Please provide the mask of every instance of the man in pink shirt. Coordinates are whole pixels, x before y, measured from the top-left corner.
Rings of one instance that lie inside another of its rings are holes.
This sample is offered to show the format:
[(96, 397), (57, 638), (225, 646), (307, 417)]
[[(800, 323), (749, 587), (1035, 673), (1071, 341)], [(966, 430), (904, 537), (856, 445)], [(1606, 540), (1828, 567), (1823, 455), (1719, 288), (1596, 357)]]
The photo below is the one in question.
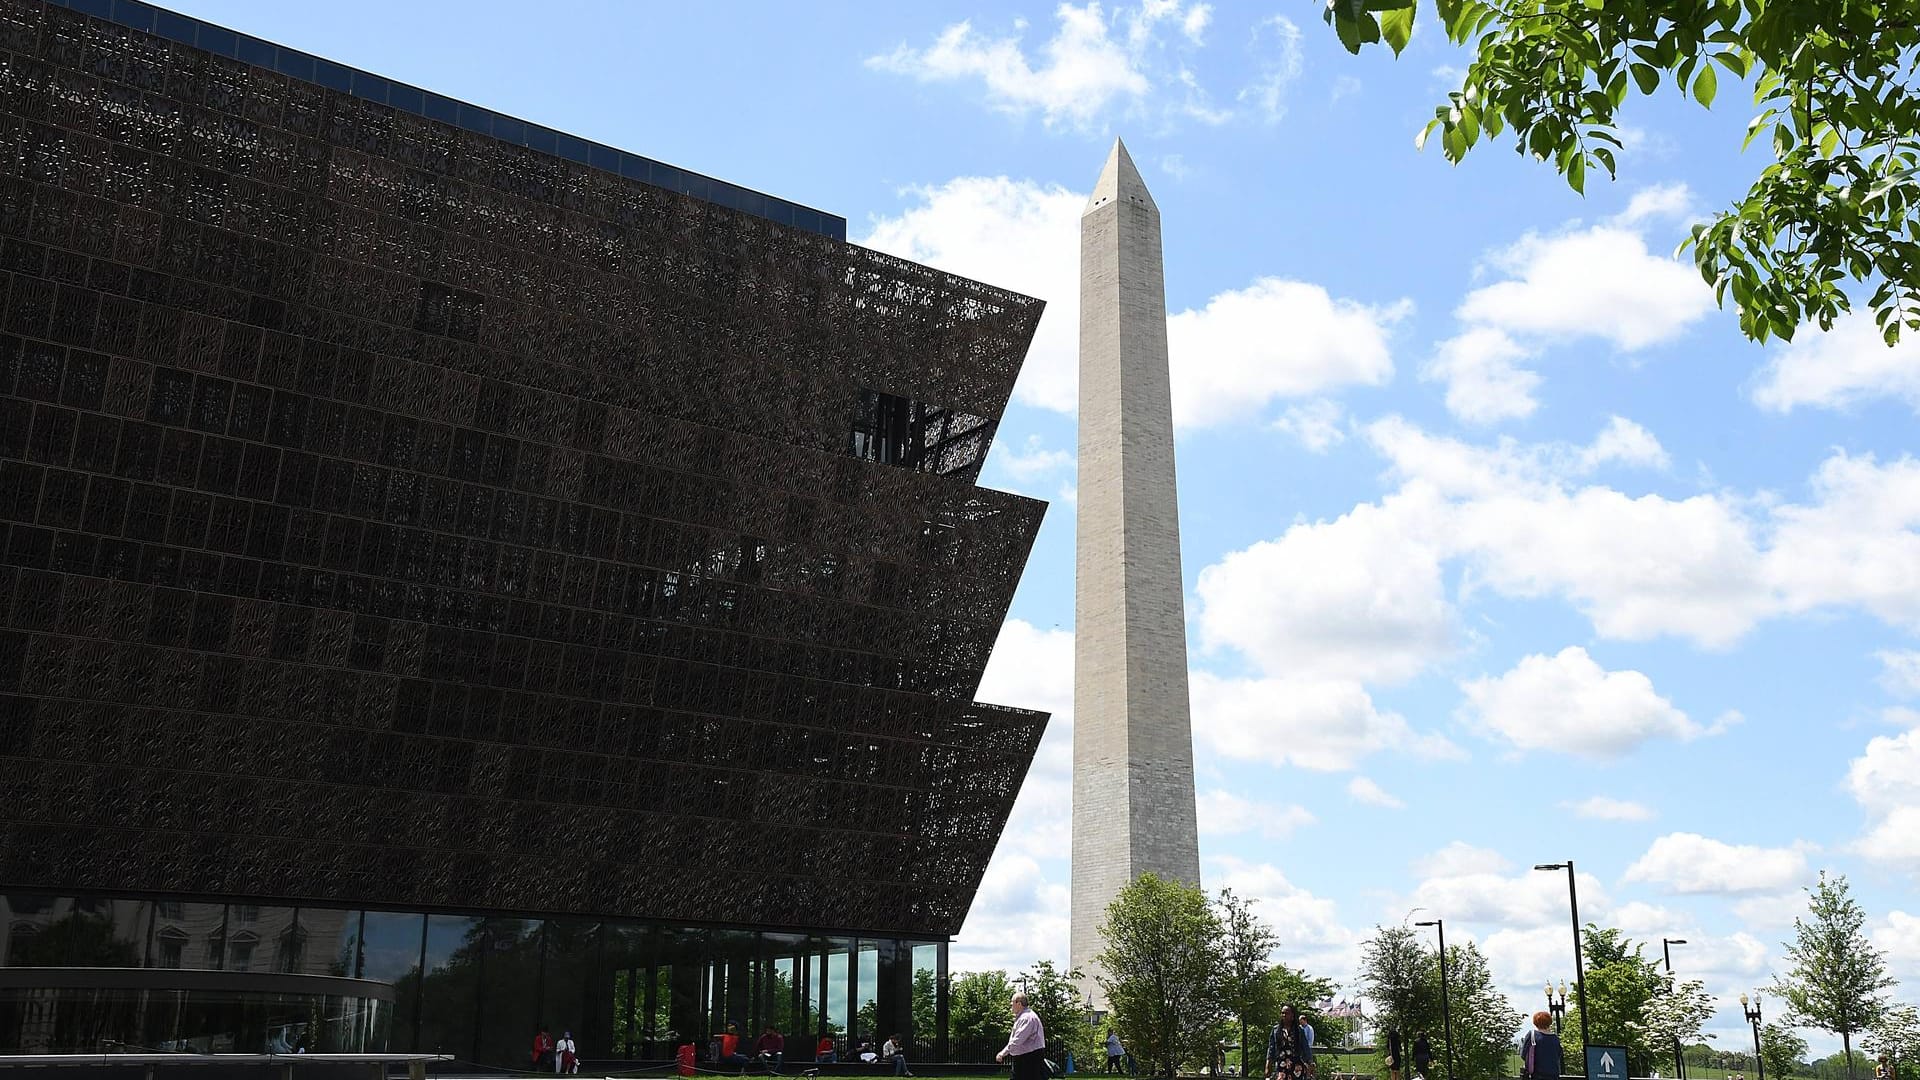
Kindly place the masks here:
[(1012, 1080), (1048, 1080), (1049, 1072), (1045, 1060), (1046, 1038), (1041, 1020), (1028, 1006), (1026, 995), (1020, 992), (1012, 998), (1011, 1005), (1014, 1021), (1009, 1041), (1003, 1050), (997, 1054), (996, 1061), (1013, 1060)]

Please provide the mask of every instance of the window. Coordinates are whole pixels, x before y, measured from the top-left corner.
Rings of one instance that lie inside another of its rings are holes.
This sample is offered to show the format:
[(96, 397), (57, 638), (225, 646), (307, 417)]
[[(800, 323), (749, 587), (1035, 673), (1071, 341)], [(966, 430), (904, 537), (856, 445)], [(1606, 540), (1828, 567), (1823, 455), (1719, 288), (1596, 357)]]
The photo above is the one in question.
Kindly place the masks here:
[(156, 901), (156, 913), (160, 918), (173, 919), (180, 919), (184, 917), (183, 905), (178, 901)]
[(155, 943), (155, 959), (154, 966), (159, 968), (176, 969), (183, 967), (183, 952), (188, 936), (183, 932), (171, 926), (158, 932)]
[(244, 972), (252, 970), (253, 957), (258, 945), (259, 937), (249, 932), (243, 931), (234, 935), (228, 947), (227, 970)]
[(10, 932), (7, 945), (6, 956), (8, 966), (28, 966), (30, 962), (31, 947), (39, 928), (30, 924), (19, 924), (14, 926)]
[(978, 466), (984, 455), (991, 424), (984, 418), (877, 391), (862, 389), (857, 394), (850, 429), (848, 453), (857, 458), (942, 475), (962, 473)]
[(260, 915), (260, 905), (242, 904), (244, 905), (233, 905), (231, 909), (233, 921), (237, 923), (249, 923), (257, 921)]

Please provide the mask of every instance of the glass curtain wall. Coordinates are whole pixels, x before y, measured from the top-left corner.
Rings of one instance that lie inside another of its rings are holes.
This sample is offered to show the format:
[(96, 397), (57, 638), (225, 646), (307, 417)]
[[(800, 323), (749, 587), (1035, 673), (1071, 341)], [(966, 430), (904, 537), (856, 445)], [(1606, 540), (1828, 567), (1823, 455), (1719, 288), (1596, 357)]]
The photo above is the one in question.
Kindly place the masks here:
[[(85, 1043), (107, 1032), (140, 1028), (138, 1043), (263, 1049), (304, 1042), (328, 1047), (375, 1040), (372, 1049), (445, 1053), (489, 1068), (525, 1065), (536, 1031), (572, 1032), (586, 1059), (666, 1062), (688, 1042), (706, 1062), (730, 1023), (747, 1055), (768, 1027), (785, 1037), (785, 1065), (811, 1064), (826, 1039), (841, 1062), (899, 1032), (917, 1061), (945, 1057), (945, 944), (936, 942), (657, 925), (634, 921), (559, 918), (547, 920), (281, 905), (14, 894), (0, 896), (0, 968), (74, 967), (207, 969), (260, 974), (290, 973), (370, 980), (394, 986), (393, 1003), (363, 1007), (355, 1001), (175, 999), (168, 1015), (102, 993), (89, 999), (61, 993), (16, 994), (0, 1002), (0, 1041), (32, 1028), (41, 1042)], [(233, 1032), (227, 1037), (180, 1036), (210, 1026)]]

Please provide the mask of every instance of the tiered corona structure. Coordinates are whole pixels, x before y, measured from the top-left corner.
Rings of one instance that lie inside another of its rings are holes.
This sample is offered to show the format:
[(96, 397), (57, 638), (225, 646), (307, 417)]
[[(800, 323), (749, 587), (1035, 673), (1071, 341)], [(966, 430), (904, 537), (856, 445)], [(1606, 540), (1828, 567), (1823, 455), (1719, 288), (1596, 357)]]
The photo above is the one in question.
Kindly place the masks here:
[[(847, 244), (841, 219), (130, 0), (0, 1), (0, 881), (6, 969), (101, 966), (306, 971), (397, 985), (388, 1046), (519, 1061), (534, 1023), (572, 1027), (594, 1056), (649, 1056), (726, 1021), (878, 1037), (916, 1027), (908, 1005), (914, 974), (944, 964), (1040, 737), (1045, 716), (972, 700), (1045, 505), (973, 483), (1041, 312), (1039, 301)], [(48, 1048), (62, 1036), (24, 1027), (31, 976), (0, 977), (0, 1049)], [(885, 1031), (856, 1030), (869, 998)]]

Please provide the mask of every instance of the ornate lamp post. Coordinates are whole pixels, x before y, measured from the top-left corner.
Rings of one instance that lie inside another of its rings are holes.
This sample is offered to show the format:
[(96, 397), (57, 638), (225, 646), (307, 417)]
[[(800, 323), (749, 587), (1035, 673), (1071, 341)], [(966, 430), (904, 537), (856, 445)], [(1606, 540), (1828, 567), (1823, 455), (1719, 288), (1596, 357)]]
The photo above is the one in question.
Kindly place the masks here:
[[(1662, 941), (1663, 953), (1666, 969), (1671, 981), (1673, 969), (1670, 952), (1670, 946), (1687, 944), (1686, 939), (1672, 939), (1663, 937)], [(1686, 1074), (1682, 1047), (1677, 1033), (1674, 1039), (1674, 1047), (1676, 1071), (1674, 1076), (1683, 1080)]]
[[(1568, 879), (1575, 965), (1574, 992), (1582, 1004), (1580, 1030), (1583, 1048), (1589, 1045), (1586, 1001), (1584, 995), (1584, 974), (1577, 902), (1577, 890), (1574, 863), (1570, 860), (1564, 863), (1538, 864), (1533, 867), (1538, 871), (1554, 871), (1565, 870)], [(1582, 1075), (1586, 1074), (1584, 1061)]]
[(1758, 1080), (1765, 1080), (1761, 1041), (1761, 1026), (1762, 1020), (1760, 999), (1756, 993), (1749, 1007), (1749, 996), (1743, 993), (1739, 998), (1744, 1014), (1752, 1029), (1755, 1049)]
[(1557, 999), (1555, 987), (1549, 982), (1545, 987), (1545, 991), (1549, 1010), (1552, 1015), (1556, 1035), (1560, 1032), (1567, 1001), (1567, 987), (1563, 981), (1558, 990)]
[(1429, 921), (1418, 922), (1414, 925), (1421, 927), (1433, 926), (1437, 929), (1439, 948), (1439, 967), (1442, 996), (1443, 1024), (1447, 1046), (1448, 1080), (1454, 1080), (1455, 1075), (1454, 1060), (1454, 1047), (1451, 1026), (1447, 958), (1444, 937), (1444, 919), (1437, 919)]

